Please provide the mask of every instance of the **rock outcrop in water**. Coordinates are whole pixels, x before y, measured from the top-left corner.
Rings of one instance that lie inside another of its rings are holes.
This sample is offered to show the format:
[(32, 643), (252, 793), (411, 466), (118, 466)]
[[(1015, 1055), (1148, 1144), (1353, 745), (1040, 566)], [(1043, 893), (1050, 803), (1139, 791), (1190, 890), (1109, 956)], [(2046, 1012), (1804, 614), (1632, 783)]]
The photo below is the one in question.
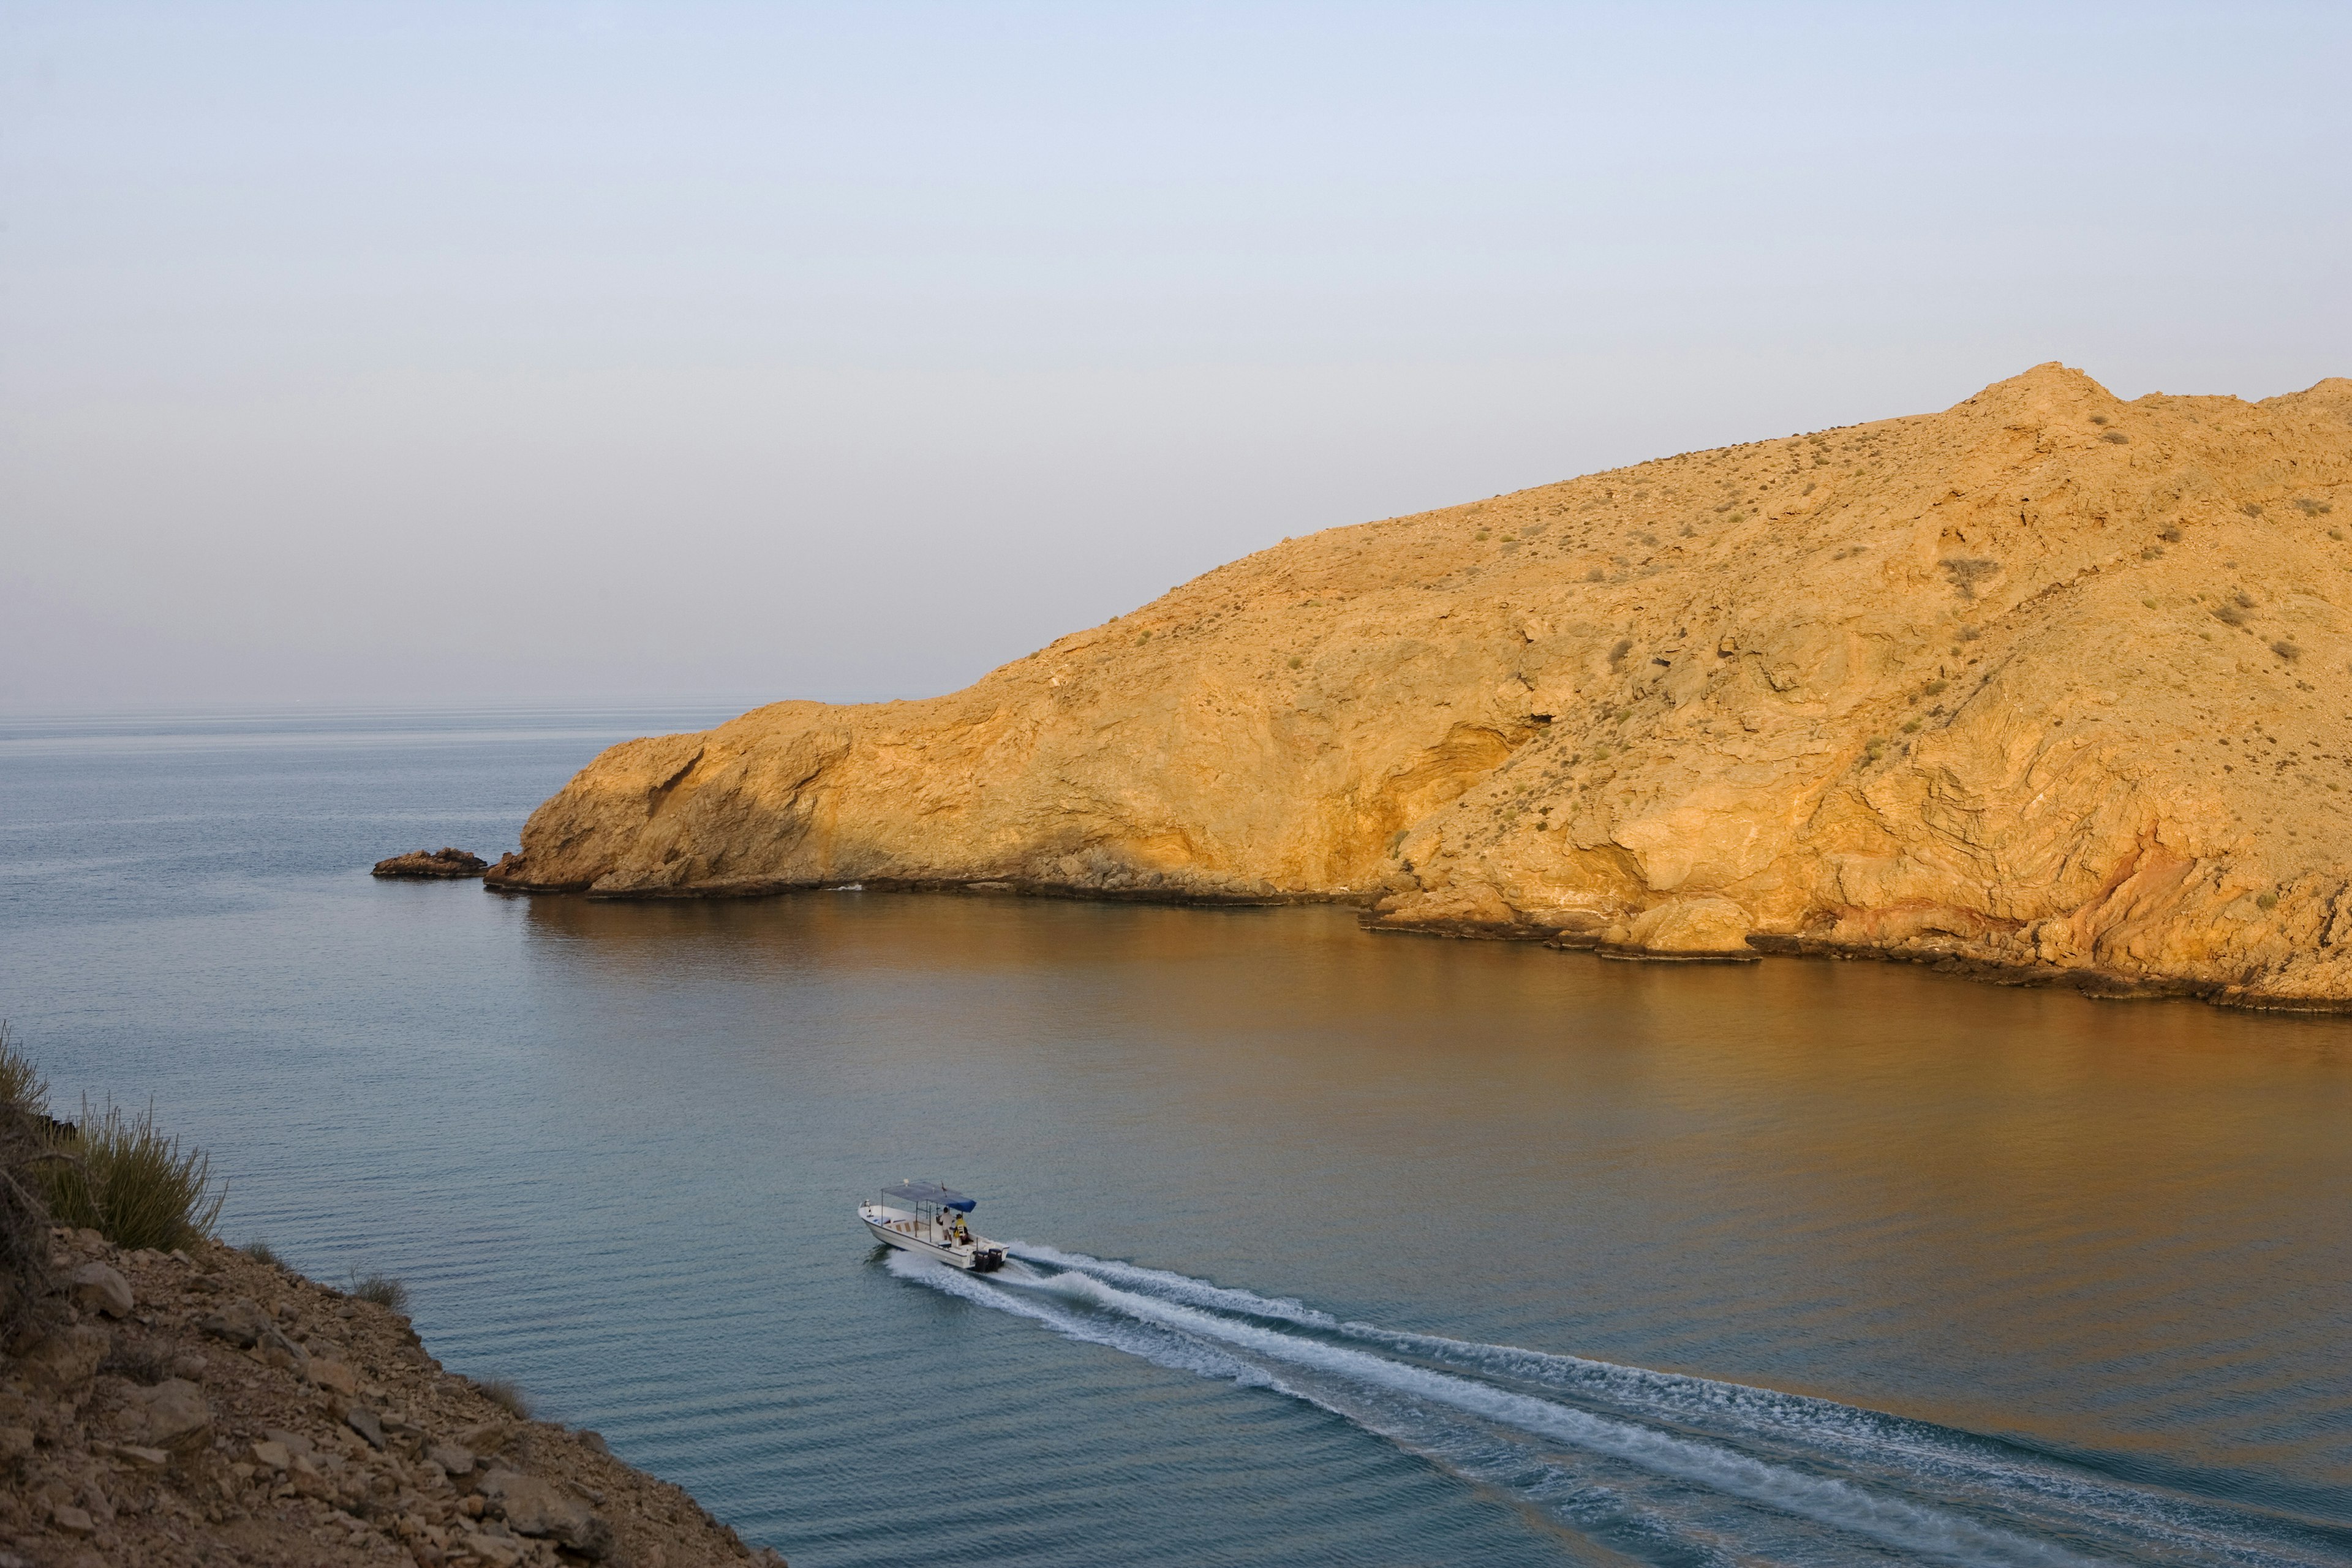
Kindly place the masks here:
[(381, 860), (373, 866), (372, 876), (384, 879), (463, 879), (483, 875), (490, 864), (475, 854), (446, 846), (437, 851), (415, 851)]
[(2156, 395), (2124, 403), (2076, 371), (2047, 364), (1938, 413), (1680, 456), (1443, 510), (1324, 531), (1256, 553), (936, 700), (858, 706), (779, 702), (705, 732), (641, 740), (610, 749), (537, 811), (491, 886), (624, 897), (742, 894), (855, 880), (1194, 900), (1354, 900), (1380, 928), (1526, 937), (1659, 958), (1808, 951), (1914, 958), (2116, 991), (2186, 992), (2257, 1006), (2352, 1004), (2352, 806), (2343, 792), (2352, 754), (2351, 380), (2260, 402)]

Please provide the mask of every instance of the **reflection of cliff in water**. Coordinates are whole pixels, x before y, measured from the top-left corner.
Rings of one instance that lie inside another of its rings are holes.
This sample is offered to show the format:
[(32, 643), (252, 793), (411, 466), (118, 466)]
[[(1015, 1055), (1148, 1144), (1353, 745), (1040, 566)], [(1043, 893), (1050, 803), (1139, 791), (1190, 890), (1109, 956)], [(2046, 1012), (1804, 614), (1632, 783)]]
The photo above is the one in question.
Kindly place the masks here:
[[(542, 898), (527, 906), (533, 963), (623, 1011), (645, 1010), (688, 1058), (725, 1033), (808, 1092), (880, 1094), (936, 1085), (956, 1117), (1009, 1129), (1043, 1171), (1090, 1167), (1108, 1142), (1150, 1189), (1061, 1193), (1047, 1173), (998, 1222), (1155, 1253), (1156, 1228), (1124, 1236), (1106, 1206), (1155, 1226), (1188, 1201), (1168, 1180), (1219, 1185), (1232, 1170), (1306, 1228), (1301, 1246), (1391, 1254), (1405, 1269), (1444, 1257), (1507, 1299), (1546, 1280), (1550, 1344), (1672, 1364), (1675, 1342), (1711, 1372), (1853, 1400), (1852, 1364), (1881, 1363), (1924, 1331), (1967, 1376), (1926, 1379), (1908, 1415), (2102, 1449), (2158, 1411), (2055, 1412), (2043, 1395), (2053, 1374), (2097, 1386), (2121, 1363), (2231, 1365), (2207, 1341), (2213, 1323), (2312, 1365), (2326, 1361), (2352, 1277), (2352, 1245), (2307, 1200), (2339, 1179), (2352, 1089), (2336, 1024), (1985, 987), (1915, 970), (1817, 963), (1673, 971), (1512, 944), (1392, 940), (1362, 934), (1349, 911), (1317, 908), (1223, 911), (934, 895), (819, 894), (731, 902), (614, 903)], [(1721, 1337), (1742, 1321), (1774, 1324), (1767, 1339), (1822, 1337), (1820, 1355), (1725, 1366)], [(2234, 1422), (2220, 1421), (2198, 1460), (2227, 1470), (2243, 1462)], [(2280, 1247), (2304, 1289), (2279, 1289)]]

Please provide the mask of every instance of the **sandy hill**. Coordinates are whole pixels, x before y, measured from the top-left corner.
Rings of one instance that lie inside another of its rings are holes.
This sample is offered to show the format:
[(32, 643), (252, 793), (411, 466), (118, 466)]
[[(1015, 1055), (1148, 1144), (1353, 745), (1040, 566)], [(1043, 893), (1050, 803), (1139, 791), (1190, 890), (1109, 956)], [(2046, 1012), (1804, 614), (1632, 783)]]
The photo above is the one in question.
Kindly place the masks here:
[(779, 702), (714, 729), (613, 747), (536, 812), (492, 886), (625, 896), (742, 893), (856, 880), (1188, 900), (1355, 899), (1381, 927), (1529, 936), (1646, 957), (1862, 951), (2272, 1006), (2352, 1002), (2351, 802), (2342, 791), (2351, 758), (2352, 380), (2263, 401), (2154, 395), (2128, 403), (2053, 363), (1941, 412), (1675, 457), (1483, 501), (1287, 540), (934, 700), (849, 707)]

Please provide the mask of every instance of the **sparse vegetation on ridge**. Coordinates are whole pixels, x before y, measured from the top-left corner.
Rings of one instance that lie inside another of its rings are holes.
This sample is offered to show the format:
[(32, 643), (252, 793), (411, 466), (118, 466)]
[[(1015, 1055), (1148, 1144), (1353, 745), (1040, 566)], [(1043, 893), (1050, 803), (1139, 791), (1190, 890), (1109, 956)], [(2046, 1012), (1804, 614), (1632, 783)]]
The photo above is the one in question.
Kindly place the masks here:
[(47, 1173), (47, 1200), (55, 1224), (92, 1229), (121, 1247), (171, 1251), (212, 1236), (226, 1197), (225, 1186), (212, 1176), (208, 1153), (159, 1130), (152, 1104), (135, 1115), (110, 1102), (95, 1109), (86, 1098), (71, 1131), (53, 1138), (52, 1151), (72, 1158), (56, 1163)]
[(0, 1019), (0, 1105), (31, 1114), (47, 1114), (48, 1102), (48, 1085), (31, 1058), (17, 1047), (7, 1021)]
[[(234, 1249), (210, 1237), (220, 1203), (203, 1155), (157, 1133), (152, 1110), (134, 1117), (109, 1106), (67, 1133), (47, 1118), (47, 1085), (5, 1025), (0, 1025), (0, 1563), (373, 1563), (386, 1568), (462, 1562), (507, 1568), (663, 1562), (674, 1568), (783, 1567), (778, 1553), (750, 1548), (683, 1491), (614, 1459), (598, 1435), (534, 1419), (521, 1391), (501, 1379), (478, 1385), (435, 1362), (400, 1310), (405, 1289), (383, 1274), (362, 1275), (343, 1293), (286, 1268), (263, 1242)], [(58, 1171), (79, 1173), (64, 1191), (128, 1237), (176, 1228), (178, 1250), (55, 1222), (45, 1194)]]
[(49, 1222), (42, 1171), (55, 1160), (47, 1137), (47, 1085), (31, 1058), (18, 1047), (5, 1021), (0, 1021), (0, 1344), (10, 1342), (32, 1327), (53, 1289), (47, 1234)]
[(213, 1179), (208, 1154), (160, 1131), (152, 1106), (135, 1115), (109, 1101), (95, 1110), (85, 1096), (78, 1121), (62, 1122), (50, 1115), (47, 1083), (4, 1023), (0, 1023), (0, 1116), (7, 1124), (0, 1136), (18, 1146), (5, 1162), (5, 1184), (41, 1216), (38, 1223), (90, 1228), (120, 1246), (170, 1250), (212, 1236), (225, 1198), (225, 1186)]
[(477, 1381), (476, 1386), (483, 1395), (520, 1418), (529, 1419), (532, 1413), (532, 1406), (529, 1398), (518, 1383), (503, 1377), (494, 1377)]
[(396, 1311), (406, 1311), (411, 1295), (405, 1283), (376, 1270), (352, 1276), (348, 1292), (352, 1297)]

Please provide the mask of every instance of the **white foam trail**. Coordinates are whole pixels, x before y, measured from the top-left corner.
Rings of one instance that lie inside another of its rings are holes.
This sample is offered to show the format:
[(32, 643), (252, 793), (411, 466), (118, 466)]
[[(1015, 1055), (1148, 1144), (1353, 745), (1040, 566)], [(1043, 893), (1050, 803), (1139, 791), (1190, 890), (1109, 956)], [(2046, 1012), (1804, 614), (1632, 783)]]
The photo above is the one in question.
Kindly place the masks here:
[[(884, 1261), (891, 1273), (990, 1308), (1039, 1321), (1073, 1339), (1144, 1356), (1170, 1368), (1255, 1386), (1266, 1386), (1274, 1383), (1261, 1370), (1210, 1345), (1170, 1341), (1164, 1344), (1147, 1344), (1114, 1321), (1097, 1321), (990, 1287), (975, 1275), (893, 1248)], [(1010, 1275), (999, 1277), (1024, 1283), (1043, 1283), (1042, 1277), (1030, 1276), (1028, 1281)]]
[[(1039, 1279), (997, 1278), (1021, 1293), (997, 1289), (959, 1272), (923, 1264), (899, 1270), (893, 1271), (978, 1301), (1034, 1318), (1066, 1333), (1129, 1350), (1107, 1331), (1073, 1332), (1073, 1314), (1039, 1312), (1022, 1295), (1049, 1294), (1191, 1338), (1443, 1405), (1531, 1436), (1549, 1438), (1868, 1539), (1906, 1552), (1982, 1565), (2077, 1565), (2092, 1562), (2079, 1554), (1901, 1499), (1876, 1495), (1850, 1482), (1772, 1464), (1719, 1445), (1619, 1420), (1347, 1346), (1327, 1343), (1113, 1285), (1081, 1268)], [(1194, 1367), (1210, 1376), (1231, 1376), (1230, 1371)], [(1308, 1312), (1294, 1303), (1272, 1303), (1290, 1311)], [(1192, 1282), (1201, 1292), (1223, 1290)], [(1026, 1253), (1050, 1262), (1034, 1247)]]
[[(1676, 1562), (1735, 1568), (1750, 1559), (1714, 1551), (1664, 1524), (1628, 1515), (1622, 1500), (1604, 1487), (1576, 1483), (1555, 1467), (1542, 1466), (1553, 1486), (1528, 1485), (1529, 1457), (1506, 1443), (1478, 1441), (1475, 1434), (1433, 1428), (1424, 1411), (1409, 1405), (1381, 1406), (1301, 1384), (1182, 1333), (1126, 1317), (1101, 1317), (1040, 1301), (925, 1258), (893, 1250), (885, 1261), (892, 1274), (981, 1305), (1034, 1321), (1076, 1340), (1112, 1348), (1166, 1367), (1278, 1393), (1323, 1409), (1466, 1477), (1521, 1492), (1585, 1523), (1613, 1525), (1622, 1533), (1651, 1536), (1675, 1546)], [(1054, 1279), (1022, 1268), (1017, 1261), (991, 1280), (1035, 1288), (1039, 1295), (1055, 1295)]]
[(1735, 1412), (1748, 1421), (1783, 1425), (1797, 1416), (1809, 1437), (1826, 1425), (1850, 1427), (1877, 1439), (1895, 1429), (1916, 1427), (1901, 1418), (1780, 1391), (1509, 1346), (1489, 1344), (1346, 1321), (1288, 1298), (1271, 1298), (1159, 1269), (1021, 1241), (1013, 1244), (1017, 1255), (1191, 1305), (1283, 1321), (1380, 1345), (1408, 1354), (1450, 1362), (1473, 1371), (1581, 1392), (1637, 1395), (1646, 1406), (1668, 1405), (1695, 1412)]
[(1354, 1326), (1290, 1298), (1270, 1298), (1243, 1289), (1221, 1286), (1177, 1273), (1061, 1250), (1045, 1244), (1017, 1241), (1007, 1245), (1014, 1257), (1037, 1260), (1062, 1270), (1076, 1269), (1120, 1284), (1131, 1284), (1192, 1304), (1296, 1323), (1305, 1326), (1338, 1331)]
[(1946, 1459), (1954, 1444), (1935, 1444), (1930, 1429), (1902, 1418), (1780, 1391), (1504, 1345), (1489, 1344), (1346, 1321), (1288, 1298), (1267, 1297), (1167, 1271), (1025, 1242), (1013, 1243), (1018, 1257), (1079, 1272), (1178, 1302), (1293, 1324), (1491, 1375), (1638, 1405), (1646, 1413), (1737, 1417), (1743, 1427), (1791, 1430), (1811, 1442), (1836, 1434), (1867, 1442), (1874, 1455), (1922, 1439)]
[(1801, 1444), (1807, 1453), (1877, 1470), (1895, 1465), (1947, 1497), (1967, 1496), (1987, 1508), (2014, 1516), (2037, 1501), (2058, 1510), (2069, 1524), (2104, 1523), (2135, 1537), (2137, 1547), (2162, 1545), (2206, 1557), (2250, 1563), (2295, 1561), (2237, 1537), (2233, 1519), (2213, 1506), (2137, 1489), (2104, 1484), (2059, 1465), (2036, 1462), (2016, 1449), (1898, 1416), (1780, 1391), (1504, 1345), (1488, 1344), (1345, 1321), (1289, 1298), (1268, 1297), (1168, 1271), (1021, 1241), (1016, 1255), (1179, 1303), (1293, 1325), (1465, 1370), (1632, 1409), (1640, 1418), (1731, 1428), (1742, 1440), (1760, 1436)]
[(1087, 1280), (1101, 1304), (1275, 1358), (1375, 1383), (1532, 1434), (1547, 1436), (1875, 1540), (1897, 1549), (1975, 1563), (2081, 1564), (2092, 1561), (2057, 1547), (1986, 1527), (1903, 1500), (1879, 1497), (1844, 1480), (1805, 1474), (1713, 1444), (1619, 1420), (1347, 1347), (1318, 1342), (1124, 1290), (1075, 1271), (1061, 1278)]

